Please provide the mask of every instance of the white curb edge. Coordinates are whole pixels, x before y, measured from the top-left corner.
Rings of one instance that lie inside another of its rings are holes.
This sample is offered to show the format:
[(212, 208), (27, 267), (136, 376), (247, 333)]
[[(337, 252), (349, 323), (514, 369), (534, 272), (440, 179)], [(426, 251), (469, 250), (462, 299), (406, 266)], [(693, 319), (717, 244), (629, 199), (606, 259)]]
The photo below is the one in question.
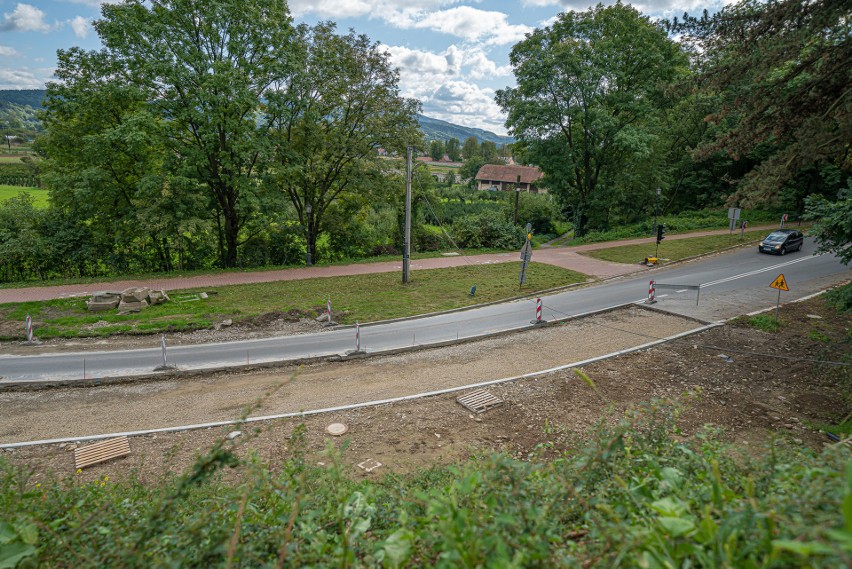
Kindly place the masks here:
[(640, 345), (599, 356), (543, 370), (527, 373), (522, 375), (481, 382), (462, 386), (367, 402), (313, 410), (255, 417), (250, 417), (244, 420), (230, 420), (153, 429), (102, 434), (79, 437), (71, 437), (14, 443), (0, 444), (0, 449), (11, 449), (32, 446), (61, 443), (92, 441), (107, 439), (122, 436), (138, 436), (151, 434), (179, 432), (191, 430), (298, 417), (356, 409), (412, 400), (525, 379), (563, 370), (590, 364), (599, 361), (642, 350), (723, 325), (723, 322), (715, 322), (701, 327)]

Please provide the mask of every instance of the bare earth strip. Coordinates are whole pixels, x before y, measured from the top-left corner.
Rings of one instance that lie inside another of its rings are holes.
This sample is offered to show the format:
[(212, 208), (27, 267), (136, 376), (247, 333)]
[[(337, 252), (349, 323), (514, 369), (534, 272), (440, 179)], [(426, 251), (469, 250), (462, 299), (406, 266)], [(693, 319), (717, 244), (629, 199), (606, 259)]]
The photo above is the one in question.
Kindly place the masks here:
[[(85, 388), (70, 388), (0, 393), (0, 443), (8, 443), (140, 430), (236, 419), (244, 408), (263, 398), (262, 405), (251, 414), (261, 416), (332, 407), (397, 397), (530, 373), (630, 348), (700, 327), (697, 321), (635, 307), (515, 334), (452, 346), (340, 363), (318, 363), (301, 368), (285, 367), (268, 370), (222, 373), (210, 376)], [(274, 394), (264, 397), (272, 388), (284, 383)]]

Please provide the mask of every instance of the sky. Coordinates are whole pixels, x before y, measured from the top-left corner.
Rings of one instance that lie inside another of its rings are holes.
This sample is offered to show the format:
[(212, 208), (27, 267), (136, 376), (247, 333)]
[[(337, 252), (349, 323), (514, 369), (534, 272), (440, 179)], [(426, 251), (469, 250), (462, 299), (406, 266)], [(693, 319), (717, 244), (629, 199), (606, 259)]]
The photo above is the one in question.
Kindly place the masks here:
[[(351, 29), (370, 38), (390, 52), (392, 64), (399, 69), (401, 95), (421, 100), (425, 115), (464, 126), (480, 128), (506, 135), (505, 117), (494, 101), (496, 90), (515, 85), (509, 58), (511, 47), (532, 30), (550, 25), (560, 12), (587, 9), (596, 3), (583, 0), (288, 0), (295, 23), (314, 24), (319, 21), (335, 21), (341, 34)], [(100, 49), (100, 42), (91, 24), (99, 17), (101, 0), (0, 0), (0, 89), (41, 89), (53, 78), (57, 50), (77, 46), (87, 49)], [(707, 7), (712, 13), (730, 0), (644, 0), (631, 4), (645, 14), (655, 18), (679, 16), (686, 12), (697, 14)], [(612, 0), (600, 0), (605, 4), (613, 4)]]

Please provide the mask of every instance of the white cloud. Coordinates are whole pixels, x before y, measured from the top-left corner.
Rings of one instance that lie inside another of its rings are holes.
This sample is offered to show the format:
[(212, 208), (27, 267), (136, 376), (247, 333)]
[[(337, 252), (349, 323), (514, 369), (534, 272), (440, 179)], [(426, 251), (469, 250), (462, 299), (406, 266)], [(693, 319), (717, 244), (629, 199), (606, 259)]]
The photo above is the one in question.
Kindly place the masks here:
[(467, 81), (450, 81), (440, 86), (428, 97), (421, 99), (423, 103), (423, 111), (426, 115), (458, 124), (486, 129), (499, 134), (505, 134), (506, 130), (504, 125), (505, 117), (500, 109), (494, 101), (494, 91)]
[[(666, 17), (679, 16), (685, 11), (695, 15), (707, 8), (711, 13), (737, 0), (642, 0), (638, 1), (632, 1), (628, 3), (645, 15), (661, 15)], [(524, 0), (522, 5), (530, 7), (538, 7), (557, 6), (566, 11), (585, 11), (595, 6), (598, 2), (587, 0)], [(606, 6), (615, 4), (615, 0), (604, 0), (600, 2)]]
[(488, 44), (495, 45), (513, 44), (523, 39), (525, 34), (533, 30), (525, 25), (515, 25), (509, 24), (507, 15), (501, 12), (487, 11), (480, 10), (466, 6), (462, 6), (445, 10), (425, 14), (412, 23), (412, 27), (443, 32), (470, 41), (484, 41)]
[(453, 76), (461, 70), (461, 61), (458, 48), (451, 46), (443, 55), (430, 52), (410, 49), (402, 46), (389, 46), (386, 50), (390, 53), (392, 63), (395, 67), (399, 67), (401, 75), (407, 78), (419, 77), (421, 78)]
[(91, 30), (89, 22), (85, 17), (78, 16), (73, 19), (69, 21), (69, 23), (75, 35), (79, 38), (86, 38)]
[(21, 55), (14, 47), (0, 45), (0, 56), (14, 57)]
[(16, 70), (0, 68), (0, 89), (43, 89), (45, 85), (44, 79), (37, 78), (31, 71), (20, 69)]
[(336, 19), (362, 17), (368, 17), (386, 20), (390, 22), (397, 20), (402, 14), (412, 14), (457, 3), (461, 0), (289, 0), (288, 5), (292, 14), (298, 18), (308, 14), (313, 14), (321, 18), (329, 18)]
[(19, 3), (12, 12), (4, 13), (2, 23), (0, 23), (0, 31), (39, 31), (46, 32), (50, 30), (51, 26), (44, 21), (45, 13), (41, 10), (31, 5)]
[(470, 68), (470, 76), (475, 79), (490, 79), (498, 77), (508, 77), (512, 75), (511, 65), (499, 66), (494, 62), (488, 58), (485, 52), (479, 49), (473, 49), (467, 53), (465, 60), (465, 66)]
[(527, 26), (509, 24), (507, 14), (495, 11), (486, 11), (467, 6), (445, 7), (459, 4), (461, 0), (292, 0), (289, 4), (291, 11), (296, 18), (311, 14), (321, 18), (343, 19), (364, 17), (383, 21), (389, 25), (399, 29), (424, 29), (451, 35), (469, 41), (482, 42), (489, 45), (501, 45), (512, 44), (524, 38), (524, 34), (533, 30)]
[(508, 77), (512, 74), (510, 66), (499, 66), (489, 58), (483, 49), (478, 47), (460, 47), (456, 45), (451, 45), (441, 53), (412, 49), (402, 46), (390, 46), (386, 48), (391, 56), (392, 65), (399, 68), (402, 81), (407, 83), (436, 82), (468, 76), (475, 79), (491, 79), (501, 77)]
[(498, 66), (488, 59), (485, 53), (479, 48), (467, 48), (451, 45), (444, 52), (436, 53), (399, 46), (387, 47), (393, 65), (400, 69), (400, 88), (403, 96), (415, 98), (423, 102), (423, 112), (428, 116), (456, 123), (483, 128), (502, 134), (506, 132), (503, 125), (505, 118), (494, 100), (494, 91), (477, 84), (471, 79), (478, 77), (491, 77), (510, 74), (509, 70)]

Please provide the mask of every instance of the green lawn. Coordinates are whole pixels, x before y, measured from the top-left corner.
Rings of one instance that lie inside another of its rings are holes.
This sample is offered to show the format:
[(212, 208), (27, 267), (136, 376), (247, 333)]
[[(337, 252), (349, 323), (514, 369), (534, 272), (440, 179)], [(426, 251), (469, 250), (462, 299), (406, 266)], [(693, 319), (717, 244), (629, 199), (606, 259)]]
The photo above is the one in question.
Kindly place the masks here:
[[(514, 297), (519, 295), (585, 281), (586, 275), (548, 265), (532, 263), (527, 270), (527, 284), (519, 291), (518, 280), (519, 262), (461, 267), (412, 272), (411, 283), (402, 286), (400, 272), (232, 286), (184, 291), (169, 291), (171, 302), (144, 310), (138, 314), (119, 316), (115, 312), (89, 313), (83, 299), (62, 299), (50, 301), (0, 305), (0, 322), (4, 323), (3, 329), (14, 328), (16, 322), (21, 322), (19, 340), (24, 336), (23, 322), (28, 313), (33, 317), (36, 336), (43, 339), (55, 337), (104, 336), (118, 333), (153, 333), (206, 328), (219, 321), (230, 318), (236, 322), (269, 313), (278, 312), (313, 317), (323, 310), (328, 299), (332, 300), (335, 320), (344, 324), (382, 320), (462, 307)], [(195, 294), (203, 291), (212, 293), (207, 300), (194, 300)], [(476, 297), (469, 297), (469, 291), (476, 284)]]
[(0, 164), (5, 163), (14, 163), (16, 164), (21, 163), (21, 156), (0, 156)]
[(452, 172), (457, 174), (461, 167), (457, 166), (453, 166), (441, 165), (442, 166), (429, 165), (429, 169), (430, 173), (447, 173)]
[[(690, 238), (674, 240), (665, 238), (659, 245), (659, 258), (664, 261), (675, 261), (696, 255), (707, 253), (742, 244), (756, 242), (769, 233), (769, 230), (745, 231), (744, 239), (740, 239), (739, 233)], [(642, 262), (645, 257), (654, 256), (656, 247), (655, 242), (644, 244), (620, 246), (581, 253), (594, 258), (612, 262), (632, 264)]]
[(49, 204), (49, 192), (43, 189), (27, 187), (4, 185), (0, 185), (0, 203), (26, 192), (31, 194), (34, 199), (35, 207), (46, 208)]

